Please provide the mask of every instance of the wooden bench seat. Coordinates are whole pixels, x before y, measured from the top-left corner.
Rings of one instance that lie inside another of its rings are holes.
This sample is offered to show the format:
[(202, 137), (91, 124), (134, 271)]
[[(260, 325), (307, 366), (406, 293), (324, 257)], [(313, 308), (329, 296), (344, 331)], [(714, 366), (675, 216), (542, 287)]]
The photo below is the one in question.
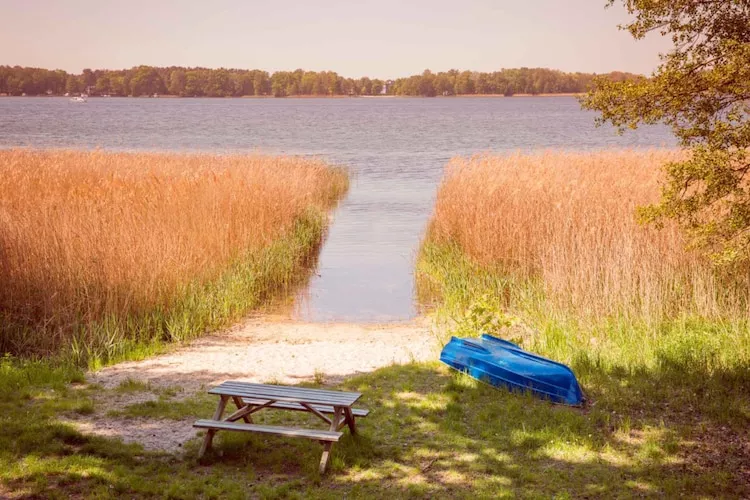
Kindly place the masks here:
[(256, 432), (281, 435), (291, 437), (302, 437), (323, 442), (338, 442), (343, 433), (336, 431), (330, 431), (310, 429), (306, 429), (278, 426), (251, 424), (204, 419), (194, 422), (193, 426), (199, 428), (222, 430)]
[[(309, 411), (299, 403), (277, 401), (268, 406), (268, 408), (273, 408), (296, 411)], [(334, 410), (333, 406), (314, 404), (309, 405), (320, 413), (333, 414)], [(243, 403), (253, 405), (262, 405), (266, 403), (266, 400), (249, 398), (242, 398)], [(363, 409), (351, 408), (352, 414), (356, 417), (365, 417), (369, 414), (369, 410)]]

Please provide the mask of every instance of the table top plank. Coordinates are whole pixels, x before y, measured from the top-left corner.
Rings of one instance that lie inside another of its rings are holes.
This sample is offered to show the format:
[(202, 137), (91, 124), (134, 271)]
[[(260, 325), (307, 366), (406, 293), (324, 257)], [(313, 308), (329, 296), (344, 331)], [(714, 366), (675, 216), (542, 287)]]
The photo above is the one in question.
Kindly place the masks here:
[(283, 392), (301, 392), (329, 396), (355, 395), (360, 393), (342, 391), (307, 388), (303, 387), (289, 386), (266, 384), (247, 383), (234, 381), (225, 381), (217, 387), (231, 387), (244, 389), (261, 390), (271, 390)]
[(257, 384), (234, 381), (227, 381), (209, 390), (209, 394), (215, 394), (248, 398), (292, 402), (302, 402), (316, 404), (324, 404), (334, 406), (351, 406), (361, 397), (361, 393), (354, 392), (336, 391), (264, 384)]
[(250, 391), (246, 391), (231, 389), (220, 389), (213, 389), (208, 393), (215, 394), (219, 394), (233, 396), (235, 395), (244, 398), (260, 399), (277, 401), (294, 402), (302, 402), (314, 404), (319, 404), (335, 406), (351, 406), (356, 400), (356, 398), (336, 400), (332, 400), (329, 398), (303, 394), (281, 394), (268, 392)]
[(267, 384), (261, 384), (233, 381), (226, 381), (219, 385), (219, 387), (226, 386), (249, 388), (264, 388), (280, 390), (303, 391), (307, 393), (314, 393), (328, 395), (348, 395), (361, 394), (356, 392), (340, 391), (336, 390), (320, 389), (290, 386)]
[(219, 389), (224, 392), (229, 392), (233, 391), (245, 393), (250, 392), (257, 394), (276, 395), (291, 397), (314, 397), (318, 399), (323, 399), (331, 401), (340, 401), (345, 402), (359, 397), (360, 393), (325, 393), (310, 391), (303, 388), (291, 388), (275, 386), (269, 386), (265, 387), (261, 385), (253, 387), (226, 385), (223, 384), (213, 389)]

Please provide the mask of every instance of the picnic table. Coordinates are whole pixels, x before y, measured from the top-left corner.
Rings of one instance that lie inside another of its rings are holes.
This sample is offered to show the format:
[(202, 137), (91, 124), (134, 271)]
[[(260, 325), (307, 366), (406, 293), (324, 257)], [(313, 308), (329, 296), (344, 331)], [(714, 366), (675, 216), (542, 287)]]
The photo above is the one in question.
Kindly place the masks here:
[[(323, 452), (320, 463), (320, 473), (325, 472), (333, 443), (338, 441), (342, 435), (341, 429), (347, 425), (352, 434), (357, 434), (355, 417), (366, 417), (370, 411), (351, 407), (361, 397), (360, 393), (249, 383), (234, 381), (227, 381), (207, 391), (220, 397), (213, 419), (203, 419), (195, 422), (193, 427), (208, 429), (199, 453), (199, 460), (211, 448), (214, 435), (219, 430), (254, 432), (306, 438), (319, 441), (323, 446)], [(328, 430), (254, 424), (251, 415), (263, 409), (270, 409), (309, 412), (328, 424)], [(231, 399), (237, 409), (222, 420), (227, 405)]]

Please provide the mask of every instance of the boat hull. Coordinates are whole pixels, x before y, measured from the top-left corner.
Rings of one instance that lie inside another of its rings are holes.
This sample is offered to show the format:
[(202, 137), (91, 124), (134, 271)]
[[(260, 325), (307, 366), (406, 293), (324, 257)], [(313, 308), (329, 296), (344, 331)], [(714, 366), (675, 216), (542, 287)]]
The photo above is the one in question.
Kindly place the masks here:
[(583, 394), (573, 371), (567, 366), (523, 350), (516, 344), (485, 334), (480, 339), (452, 337), (449, 343), (442, 350), (440, 360), (455, 369), (464, 372), (481, 381), (497, 387), (503, 387), (512, 391), (529, 392), (538, 397), (557, 403), (572, 405), (579, 405), (583, 403)]

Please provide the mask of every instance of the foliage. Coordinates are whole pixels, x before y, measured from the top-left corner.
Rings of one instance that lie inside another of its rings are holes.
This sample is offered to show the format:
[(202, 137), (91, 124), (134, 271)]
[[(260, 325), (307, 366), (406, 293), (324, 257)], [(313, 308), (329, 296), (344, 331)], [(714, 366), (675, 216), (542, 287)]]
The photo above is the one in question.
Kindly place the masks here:
[(508, 328), (518, 323), (518, 319), (498, 309), (496, 302), (488, 292), (474, 299), (468, 306), (458, 322), (458, 326), (454, 334), (461, 335), (465, 334), (471, 336), (479, 334), (489, 334), (495, 336), (499, 336)]
[[(365, 77), (357, 79), (343, 77), (332, 71), (278, 71), (272, 74), (260, 70), (220, 69), (139, 66), (124, 70), (97, 70), (85, 69), (79, 76), (59, 70), (52, 71), (38, 68), (0, 66), (0, 94), (19, 95), (60, 95), (66, 92), (71, 93), (87, 92), (92, 95), (137, 96), (159, 94), (169, 94), (177, 96), (212, 97), (269, 96), (281, 97), (303, 95), (329, 96), (336, 95), (391, 95), (424, 96), (470, 94), (499, 94), (580, 93), (588, 88), (595, 75), (583, 73), (568, 73), (542, 68), (505, 69), (490, 73), (452, 70), (435, 74), (426, 69), (421, 75), (389, 80)], [(613, 81), (635, 78), (635, 75), (614, 71), (606, 76)]]
[(692, 153), (688, 158), (666, 165), (667, 178), (663, 187), (661, 201), (642, 210), (643, 220), (661, 223), (669, 219), (676, 219), (686, 231), (692, 244), (707, 250), (721, 263), (741, 263), (750, 259), (750, 187), (748, 183), (750, 134), (750, 4), (747, 0), (622, 0), (635, 19), (624, 27), (638, 40), (654, 32), (671, 37), (673, 49), (661, 57), (661, 64), (650, 78), (616, 82), (601, 78), (595, 79), (594, 88), (582, 100), (583, 107), (601, 112), (599, 123), (610, 122), (621, 129), (662, 122), (670, 126), (682, 145)]

